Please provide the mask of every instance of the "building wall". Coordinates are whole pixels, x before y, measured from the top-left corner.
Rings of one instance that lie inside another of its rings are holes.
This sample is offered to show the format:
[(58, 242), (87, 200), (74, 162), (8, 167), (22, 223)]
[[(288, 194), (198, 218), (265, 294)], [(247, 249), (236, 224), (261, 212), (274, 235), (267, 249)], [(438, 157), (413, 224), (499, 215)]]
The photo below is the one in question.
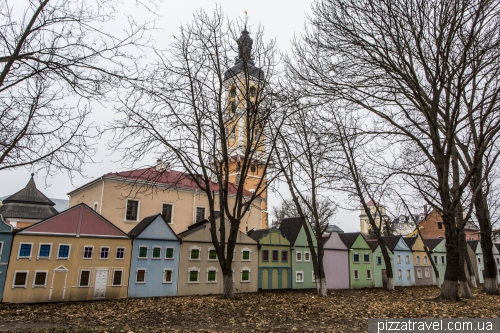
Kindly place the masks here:
[(349, 257), (348, 259), (349, 251), (339, 237), (337, 232), (332, 232), (328, 240), (324, 245), (324, 255), (323, 259), (327, 288), (328, 289), (349, 289)]
[[(179, 241), (142, 239), (138, 238), (133, 240), (133, 246), (130, 273), (128, 297), (146, 297), (169, 296), (177, 296), (177, 289), (179, 265), (179, 257), (180, 245)], [(136, 281), (138, 269), (146, 269), (145, 283)], [(139, 246), (148, 246), (148, 252), (147, 259), (139, 258)], [(172, 282), (166, 282), (163, 281), (164, 269), (172, 269)], [(153, 247), (161, 247), (161, 255), (160, 259), (152, 259), (152, 253)], [(174, 247), (174, 259), (165, 259), (166, 247)]]
[[(104, 180), (104, 188), (102, 182), (96, 183), (73, 194), (70, 198), (70, 207), (82, 202), (93, 208), (96, 201), (99, 205), (98, 212), (111, 222), (127, 233), (145, 217), (157, 214), (162, 212), (162, 204), (165, 203), (173, 204), (173, 211), (171, 227), (175, 233), (179, 233), (183, 231), (190, 225), (196, 222), (196, 207), (205, 207), (205, 217), (208, 217), (208, 201), (205, 195), (199, 192), (195, 193), (195, 191), (158, 188), (154, 192), (151, 190), (143, 190), (143, 193), (138, 193), (138, 189), (114, 180)], [(254, 228), (260, 228), (262, 223), (262, 217), (260, 209), (253, 207), (251, 211), (245, 216), (241, 222), (240, 229), (245, 232)], [(139, 200), (138, 216), (136, 221), (128, 221), (125, 219), (126, 215), (127, 198), (135, 200)], [(234, 199), (229, 197), (229, 205), (234, 205)], [(260, 207), (260, 200), (256, 200), (254, 206)], [(101, 193), (103, 193), (102, 200), (101, 205)]]
[(10, 254), (12, 243), (12, 228), (8, 224), (3, 222), (0, 216), (0, 241), (1, 245), (0, 252), (0, 302), (2, 299), (4, 289), (8, 266)]
[[(440, 278), (440, 282), (443, 283), (446, 269), (446, 252), (445, 241), (443, 241), (433, 249), (432, 254), (432, 259), (436, 264), (436, 266), (438, 270)], [(433, 280), (433, 284), (437, 284), (436, 276), (435, 275), (434, 271), (432, 271)], [(436, 261), (437, 258), (437, 263)]]
[[(349, 253), (349, 272), (351, 285), (351, 289), (370, 288), (375, 286), (375, 278), (373, 268), (373, 253), (371, 249), (364, 239), (360, 234), (356, 240), (351, 247)], [(369, 262), (365, 262), (363, 257), (365, 253), (369, 255)], [(359, 254), (359, 262), (354, 262), (354, 256), (356, 253)], [(370, 270), (371, 274), (371, 278), (367, 278), (367, 271)], [(359, 271), (358, 272), (358, 279), (355, 278), (355, 270)]]
[[(437, 222), (443, 222), (441, 215), (436, 211), (431, 211), (427, 216), (427, 218), (420, 222), (419, 226), (421, 234), (424, 239), (431, 238), (445, 238), (445, 228), (443, 223), (440, 230)], [(467, 240), (479, 240), (479, 235), (476, 231), (468, 230), (466, 228), (465, 232)]]
[(497, 269), (497, 281), (500, 285), (500, 253), (497, 247), (493, 243), (493, 254)]
[[(417, 285), (433, 285), (432, 269), (432, 265), (430, 262), (431, 258), (428, 258), (426, 253), (424, 249), (424, 245), (422, 239), (418, 236), (412, 248), (414, 269), (415, 283)], [(419, 278), (419, 272), (421, 272), (421, 276)], [(426, 278), (426, 272), (428, 273)]]
[[(400, 249), (399, 250), (395, 249), (393, 259), (393, 266), (395, 269), (394, 280), (395, 286), (410, 286), (415, 285), (414, 265), (413, 258), (411, 250), (408, 247), (406, 250)], [(402, 260), (398, 263), (398, 254)], [(401, 276), (400, 278), (398, 270), (401, 270)], [(405, 242), (401, 238), (400, 242)], [(409, 261), (407, 264), (407, 256)], [(409, 272), (409, 278), (408, 275), (408, 270)]]
[[(368, 234), (369, 230), (371, 228), (367, 214), (364, 209), (362, 205), (360, 208), (360, 232), (365, 235)], [(377, 217), (377, 207), (374, 205), (369, 205), (370, 212), (375, 216), (376, 216), (375, 220), (377, 224), (380, 224), (380, 219), (378, 215)], [(387, 215), (386, 214), (386, 207), (382, 205), (380, 205), (380, 210), (383, 216)]]
[(477, 272), (478, 272), (477, 277), (480, 284), (484, 283), (484, 278), (483, 274), (484, 268), (484, 261), (481, 244), (478, 244), (475, 252), (476, 256)]
[[(297, 237), (293, 246), (292, 253), (292, 285), (293, 289), (306, 289), (317, 288), (313, 278), (314, 267), (313, 267), (311, 251), (310, 251), (307, 240), (307, 236), (304, 227), (302, 227)], [(310, 224), (307, 223), (310, 232), (313, 239), (313, 245), (316, 249), (316, 241)], [(303, 282), (298, 281), (297, 278), (298, 273), (303, 273)], [(305, 253), (309, 253), (310, 256), (308, 262), (305, 258)], [(297, 255), (299, 251), (301, 254), (301, 260), (298, 260)]]
[[(263, 290), (270, 289), (292, 289), (292, 272), (291, 268), (292, 254), (289, 241), (281, 233), (278, 229), (273, 228), (269, 230), (268, 234), (259, 240), (259, 247), (260, 245), (258, 263), (259, 267), (258, 274), (258, 288)], [(273, 251), (278, 251), (278, 261), (273, 260)], [(264, 261), (263, 252), (268, 250), (268, 260)], [(287, 260), (283, 262), (283, 252), (287, 251)]]
[[(14, 238), (7, 275), (3, 301), (15, 303), (25, 303), (91, 300), (95, 298), (94, 293), (96, 285), (96, 275), (103, 270), (107, 271), (104, 298), (110, 299), (127, 297), (131, 248), (131, 240), (120, 238), (104, 238), (45, 236), (16, 234)], [(16, 271), (24, 271), (28, 273), (28, 277), (26, 287), (12, 287)], [(19, 250), (21, 242), (32, 243), (31, 258), (18, 258)], [(52, 244), (51, 251), (49, 259), (37, 259), (40, 243)], [(69, 259), (57, 259), (59, 244), (71, 244)], [(47, 271), (47, 277), (45, 285), (38, 287), (34, 286), (35, 271)], [(90, 285), (86, 287), (79, 287), (80, 271), (90, 269)], [(112, 286), (113, 276), (113, 270), (122, 270), (122, 284), (118, 286)], [(93, 259), (83, 259), (83, 252), (84, 246), (94, 246)], [(100, 246), (110, 246), (110, 252), (109, 259), (99, 259)], [(117, 247), (125, 247), (125, 254), (123, 259), (116, 259), (115, 251)]]

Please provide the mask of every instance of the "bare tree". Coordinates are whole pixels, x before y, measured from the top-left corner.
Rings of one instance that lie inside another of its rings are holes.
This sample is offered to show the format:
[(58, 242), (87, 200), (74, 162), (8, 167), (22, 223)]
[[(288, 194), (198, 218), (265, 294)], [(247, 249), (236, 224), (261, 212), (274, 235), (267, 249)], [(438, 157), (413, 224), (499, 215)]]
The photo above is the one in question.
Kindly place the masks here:
[[(155, 154), (164, 161), (169, 161), (172, 168), (179, 168), (188, 174), (208, 199), (210, 228), (212, 239), (223, 276), (224, 296), (233, 300), (232, 260), (241, 221), (245, 215), (250, 214), (255, 198), (265, 197), (268, 182), (272, 180), (271, 160), (275, 151), (274, 132), (269, 130), (270, 123), (279, 128), (283, 113), (276, 109), (276, 95), (272, 89), (276, 77), (275, 42), (264, 43), (262, 28), (256, 29), (253, 40), (247, 30), (247, 21), (239, 28), (225, 17), (218, 6), (212, 14), (201, 10), (195, 13), (192, 22), (182, 26), (168, 50), (156, 50), (158, 61), (144, 69), (140, 84), (130, 85), (127, 97), (118, 111), (122, 117), (114, 123), (115, 139), (111, 145), (122, 150), (125, 162), (135, 163), (150, 154)], [(267, 217), (266, 207), (254, 207), (252, 214), (257, 210), (265, 221)], [(230, 226), (228, 231), (223, 221), (228, 221)]]
[(497, 90), (500, 31), (498, 17), (500, 5), (491, 0), (452, 2), (442, 1), (394, 0), (372, 1), (317, 0), (313, 6), (313, 15), (310, 20), (311, 28), (295, 46), (296, 59), (302, 59), (300, 66), (295, 67), (298, 76), (308, 84), (303, 88), (323, 99), (340, 99), (372, 114), (375, 118), (374, 131), (395, 138), (397, 144), (408, 143), (423, 158), (419, 169), (407, 171), (408, 176), (427, 203), (442, 214), (446, 232), (447, 264), (441, 295), (443, 299), (458, 300), (459, 254), (459, 234), (464, 225), (457, 223), (457, 207), (477, 168), (485, 149), (475, 151), (473, 167), (466, 170), (453, 167), (452, 162), (458, 158), (454, 152), (455, 138), (470, 134), (470, 118), (477, 119), (488, 128), (479, 139), (487, 147), (500, 128), (497, 115)]
[(91, 160), (95, 151), (93, 140), (98, 134), (98, 129), (90, 124), (87, 118), (90, 114), (92, 101), (106, 102), (111, 91), (115, 90), (121, 79), (133, 78), (136, 56), (128, 52), (148, 42), (143, 38), (148, 26), (129, 21), (123, 32), (106, 32), (105, 25), (116, 19), (116, 1), (66, 0), (36, 0), (26, 1), (26, 8), (20, 8), (21, 4), (9, 4), (7, 0), (0, 0), (0, 61), (3, 65), (0, 74), (0, 170), (14, 169), (27, 166), (45, 169), (48, 174), (60, 170), (81, 172), (83, 163)]
[[(328, 226), (328, 220), (334, 212), (330, 202), (325, 201), (325, 193), (329, 188), (330, 181), (326, 174), (333, 171), (324, 154), (330, 147), (329, 138), (323, 134), (320, 114), (317, 110), (300, 105), (295, 101), (297, 108), (287, 120), (279, 136), (279, 147), (276, 153), (276, 163), (291, 194), (293, 206), (293, 213), (302, 218), (303, 224), (311, 254), (318, 294), (323, 297), (327, 296), (326, 280), (323, 262), (324, 250), (322, 236)], [(310, 223), (314, 234), (310, 233), (307, 223)], [(315, 249), (313, 239), (315, 238), (317, 244)], [(297, 96), (293, 91), (289, 96)]]
[[(330, 223), (332, 223), (338, 210), (336, 204), (327, 196), (318, 196), (316, 199), (316, 204), (318, 207), (318, 212), (320, 228), (318, 229), (322, 230), (328, 227)], [(273, 227), (278, 227), (283, 219), (295, 217), (299, 216), (299, 213), (292, 199), (284, 199), (282, 203), (281, 207), (272, 207), (271, 211), (276, 220), (273, 219), (272, 224)], [(306, 215), (314, 230), (316, 230), (314, 225), (315, 221), (313, 213), (309, 209), (308, 207), (312, 207), (312, 198), (309, 196), (303, 196), (306, 203), (299, 201), (302, 210)]]

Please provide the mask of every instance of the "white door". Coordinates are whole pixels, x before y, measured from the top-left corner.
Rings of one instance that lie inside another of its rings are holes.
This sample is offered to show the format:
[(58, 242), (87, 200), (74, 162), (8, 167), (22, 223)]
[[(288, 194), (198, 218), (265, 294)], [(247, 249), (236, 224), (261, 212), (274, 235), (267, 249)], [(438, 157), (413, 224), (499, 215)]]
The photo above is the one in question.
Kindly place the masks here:
[(94, 298), (103, 298), (105, 297), (106, 287), (107, 283), (108, 269), (97, 269), (96, 272), (95, 285), (94, 294)]

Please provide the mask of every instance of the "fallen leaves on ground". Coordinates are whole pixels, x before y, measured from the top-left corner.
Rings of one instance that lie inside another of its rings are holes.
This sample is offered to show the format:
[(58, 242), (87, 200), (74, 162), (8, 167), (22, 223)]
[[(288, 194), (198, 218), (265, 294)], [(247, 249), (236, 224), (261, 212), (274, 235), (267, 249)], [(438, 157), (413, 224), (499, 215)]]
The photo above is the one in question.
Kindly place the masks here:
[(367, 332), (367, 318), (423, 318), (470, 317), (497, 318), (500, 314), (500, 296), (482, 294), (479, 289), (474, 290), (474, 298), (456, 302), (434, 300), (439, 294), (437, 287), (408, 287), (398, 289), (391, 293), (380, 289), (342, 290), (329, 292), (328, 297), (324, 298), (318, 297), (314, 291), (284, 291), (238, 294), (237, 299), (232, 301), (223, 299), (221, 295), (134, 299), (43, 304), (0, 304), (0, 330), (7, 330), (25, 332), (80, 332), (95, 331), (112, 333), (117, 332), (191, 332), (195, 331), (210, 332), (283, 332), (287, 331), (302, 332)]

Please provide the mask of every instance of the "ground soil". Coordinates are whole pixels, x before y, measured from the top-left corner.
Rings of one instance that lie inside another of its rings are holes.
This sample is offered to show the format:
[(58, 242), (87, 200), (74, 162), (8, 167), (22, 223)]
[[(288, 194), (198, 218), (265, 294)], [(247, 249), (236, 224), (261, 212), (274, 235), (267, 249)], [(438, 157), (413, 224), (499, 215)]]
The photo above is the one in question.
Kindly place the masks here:
[(439, 294), (437, 287), (409, 287), (398, 288), (392, 293), (379, 289), (347, 290), (331, 291), (326, 298), (319, 298), (314, 291), (269, 292), (238, 294), (235, 301), (225, 300), (219, 295), (98, 301), (43, 304), (0, 304), (0, 331), (33, 332), (86, 332), (90, 331), (107, 332), (190, 332), (194, 331), (213, 332), (367, 332), (367, 318), (445, 318), (449, 317), (488, 318), (496, 318), (500, 316), (500, 296), (487, 295), (473, 288), (474, 298), (456, 302), (434, 300)]

